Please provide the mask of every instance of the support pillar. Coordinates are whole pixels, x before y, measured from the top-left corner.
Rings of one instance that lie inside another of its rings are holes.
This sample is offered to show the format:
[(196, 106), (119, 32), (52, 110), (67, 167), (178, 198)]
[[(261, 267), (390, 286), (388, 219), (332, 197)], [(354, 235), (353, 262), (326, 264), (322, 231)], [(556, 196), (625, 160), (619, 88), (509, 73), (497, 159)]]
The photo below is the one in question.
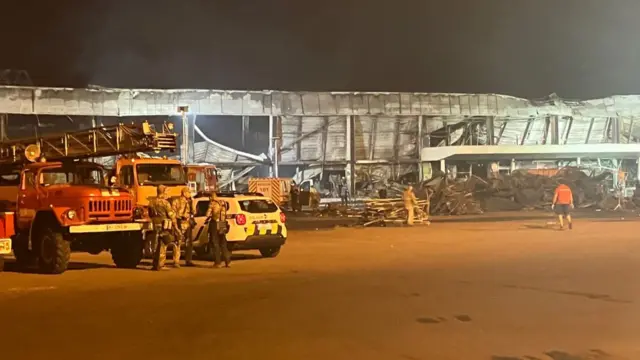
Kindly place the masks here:
[(189, 146), (188, 150), (189, 160), (192, 164), (196, 162), (195, 155), (195, 127), (197, 116), (196, 114), (193, 114), (191, 118), (188, 119), (188, 126), (189, 140), (188, 144)]
[(495, 145), (494, 141), (495, 137), (495, 128), (494, 123), (495, 117), (491, 116), (486, 119), (486, 139), (485, 144), (488, 145)]
[(620, 144), (620, 119), (617, 117), (613, 117), (615, 118), (611, 118), (611, 134), (612, 142), (616, 144)]
[(446, 162), (443, 158), (441, 161), (440, 159), (440, 170), (444, 173), (446, 174)]
[(8, 138), (7, 134), (8, 124), (8, 114), (0, 114), (0, 142), (4, 142)]
[(181, 162), (186, 165), (189, 161), (188, 159), (189, 151), (188, 152), (189, 145), (189, 133), (188, 118), (186, 110), (181, 110), (182, 128), (182, 133), (181, 156)]
[(268, 154), (269, 158), (271, 161), (271, 165), (269, 168), (269, 177), (274, 177), (274, 149), (273, 145), (274, 139), (274, 126), (273, 115), (270, 115), (269, 118), (269, 126), (268, 124), (269, 131), (268, 135), (269, 139), (269, 143)]
[(354, 176), (355, 171), (354, 156), (354, 120), (351, 115), (347, 115), (346, 120), (346, 152), (345, 156), (347, 164), (345, 168), (345, 178), (349, 192), (352, 197), (354, 196), (355, 181)]
[(418, 119), (418, 134), (417, 143), (418, 171), (418, 181), (421, 182), (424, 180), (424, 174), (423, 163), (421, 157), (423, 146), (423, 116), (419, 114)]
[(242, 116), (242, 149), (246, 151), (246, 140), (249, 130), (249, 116)]
[(275, 125), (278, 130), (274, 137), (273, 138), (273, 154), (274, 152), (273, 161), (273, 176), (277, 178), (279, 177), (279, 168), (280, 146), (280, 139), (281, 141), (279, 128), (280, 124), (279, 119), (276, 119)]
[(576, 160), (576, 163), (579, 168), (581, 165), (581, 159), (579, 156)]
[(636, 180), (640, 182), (640, 157), (638, 157), (637, 162), (637, 167)]
[(549, 119), (550, 144), (555, 145), (556, 145), (560, 144), (559, 139), (559, 125), (558, 116), (550, 116)]
[(515, 159), (511, 159), (510, 170), (511, 173), (515, 171), (516, 169), (516, 163)]

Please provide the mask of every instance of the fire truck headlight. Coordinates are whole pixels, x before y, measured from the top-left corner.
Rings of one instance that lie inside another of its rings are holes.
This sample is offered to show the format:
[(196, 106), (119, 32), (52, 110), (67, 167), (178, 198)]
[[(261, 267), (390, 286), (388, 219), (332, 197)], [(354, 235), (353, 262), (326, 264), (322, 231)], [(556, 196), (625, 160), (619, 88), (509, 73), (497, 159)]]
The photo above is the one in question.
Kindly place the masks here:
[(75, 219), (77, 215), (76, 211), (72, 210), (68, 210), (70, 211), (67, 211), (66, 215), (69, 220), (71, 220)]

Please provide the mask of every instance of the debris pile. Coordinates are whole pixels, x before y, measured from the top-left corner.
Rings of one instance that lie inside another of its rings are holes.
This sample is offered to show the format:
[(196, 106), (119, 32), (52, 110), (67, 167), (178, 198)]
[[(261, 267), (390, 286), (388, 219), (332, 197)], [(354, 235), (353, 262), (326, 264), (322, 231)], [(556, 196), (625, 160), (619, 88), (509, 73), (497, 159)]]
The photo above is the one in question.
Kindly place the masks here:
[[(404, 201), (400, 198), (393, 199), (377, 199), (365, 201), (362, 216), (364, 222), (364, 226), (370, 226), (376, 224), (387, 224), (389, 223), (400, 224), (406, 221), (407, 214), (404, 205)], [(428, 221), (428, 217), (429, 199), (422, 199), (418, 201), (414, 211), (414, 223), (419, 224)]]
[(574, 196), (574, 203), (577, 208), (592, 208), (614, 210), (619, 204), (625, 208), (636, 208), (633, 201), (623, 201), (619, 203), (615, 194), (605, 191), (612, 174), (608, 171), (596, 176), (586, 174), (581, 170), (574, 168), (565, 168), (551, 176), (547, 176), (529, 173), (525, 170), (514, 172), (510, 175), (499, 175), (498, 177), (486, 180), (473, 176), (461, 181), (451, 181), (440, 175), (422, 183), (416, 194), (419, 198), (430, 198), (430, 213), (434, 215), (453, 215), (476, 214), (488, 211), (501, 211), (549, 208), (552, 202), (555, 188), (562, 182), (568, 185), (572, 189)]

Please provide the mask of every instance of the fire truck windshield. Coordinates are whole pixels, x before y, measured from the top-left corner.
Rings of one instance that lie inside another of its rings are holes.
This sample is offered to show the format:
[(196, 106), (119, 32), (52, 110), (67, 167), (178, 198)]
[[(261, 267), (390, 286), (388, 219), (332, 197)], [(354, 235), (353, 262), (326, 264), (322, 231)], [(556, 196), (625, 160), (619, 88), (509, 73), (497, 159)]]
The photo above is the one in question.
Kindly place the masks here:
[(103, 169), (99, 167), (76, 166), (74, 167), (68, 167), (48, 169), (43, 170), (41, 174), (39, 184), (45, 186), (66, 184), (75, 185), (87, 185), (100, 186), (104, 185), (105, 181)]
[(140, 185), (179, 185), (186, 184), (185, 172), (181, 164), (149, 164), (138, 164), (136, 167), (138, 183)]

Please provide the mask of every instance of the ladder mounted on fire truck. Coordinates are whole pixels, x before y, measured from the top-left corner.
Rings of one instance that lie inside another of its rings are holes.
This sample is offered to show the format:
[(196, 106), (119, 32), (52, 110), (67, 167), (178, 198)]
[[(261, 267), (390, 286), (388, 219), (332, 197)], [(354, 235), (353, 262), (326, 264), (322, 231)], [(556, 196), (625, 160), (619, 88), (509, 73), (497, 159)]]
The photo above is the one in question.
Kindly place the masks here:
[(164, 123), (160, 131), (146, 121), (140, 124), (120, 124), (95, 128), (84, 130), (72, 131), (60, 134), (42, 136), (5, 141), (0, 144), (0, 165), (14, 165), (31, 162), (41, 158), (51, 161), (60, 161), (72, 159), (82, 159), (117, 155), (131, 153), (152, 151), (157, 152), (168, 150), (174, 152), (177, 147), (177, 134), (173, 132), (173, 123)]

